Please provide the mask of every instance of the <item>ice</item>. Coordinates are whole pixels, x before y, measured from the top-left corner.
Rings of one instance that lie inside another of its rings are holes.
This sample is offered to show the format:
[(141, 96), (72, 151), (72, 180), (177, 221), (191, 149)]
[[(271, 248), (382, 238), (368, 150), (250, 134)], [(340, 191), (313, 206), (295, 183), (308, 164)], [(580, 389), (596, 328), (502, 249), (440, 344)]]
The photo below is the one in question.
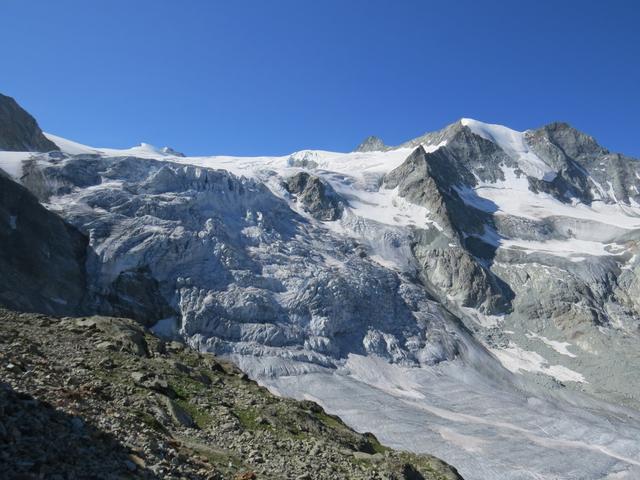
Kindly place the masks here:
[[(270, 377), (257, 377), (261, 383), (281, 395), (317, 401), (331, 413), (338, 415), (359, 431), (371, 431), (384, 443), (393, 447), (434, 454), (454, 465), (466, 480), (577, 479), (602, 478), (613, 472), (626, 471), (635, 479), (640, 473), (640, 445), (637, 441), (640, 430), (640, 419), (636, 412), (612, 407), (579, 395), (556, 397), (547, 393), (507, 388), (498, 371), (490, 376), (474, 371), (470, 366), (455, 362), (435, 367), (410, 368), (393, 365), (377, 358), (352, 355), (340, 371), (332, 374), (318, 372)], [(235, 358), (244, 370), (251, 371), (263, 360), (252, 357)]]
[(574, 358), (577, 356), (569, 351), (568, 347), (572, 345), (570, 342), (563, 342), (551, 340), (545, 337), (532, 332), (527, 333), (527, 338), (539, 339), (544, 343), (549, 346), (558, 353), (569, 357)]
[[(505, 180), (494, 183), (481, 183), (474, 191), (480, 199), (488, 200), (498, 207), (497, 215), (504, 214), (536, 220), (552, 217), (561, 217), (574, 218), (596, 222), (609, 227), (610, 232), (619, 229), (633, 229), (640, 228), (640, 208), (600, 202), (593, 202), (591, 206), (580, 203), (563, 203), (547, 194), (541, 193), (535, 193), (530, 190), (528, 181), (523, 175), (518, 176), (513, 169), (504, 168)], [(489, 204), (485, 203), (481, 200), (474, 203), (476, 207), (482, 210), (487, 210)], [(467, 195), (467, 201), (472, 202)]]
[(19, 181), (22, 176), (23, 161), (30, 159), (33, 154), (30, 152), (18, 152), (0, 151), (0, 169), (1, 169), (15, 180)]
[(513, 342), (509, 342), (508, 348), (492, 348), (491, 351), (509, 371), (516, 373), (520, 371), (536, 372), (551, 376), (562, 382), (568, 381), (586, 383), (586, 381), (583, 375), (568, 368), (560, 365), (548, 365), (548, 361), (536, 352), (524, 350)]

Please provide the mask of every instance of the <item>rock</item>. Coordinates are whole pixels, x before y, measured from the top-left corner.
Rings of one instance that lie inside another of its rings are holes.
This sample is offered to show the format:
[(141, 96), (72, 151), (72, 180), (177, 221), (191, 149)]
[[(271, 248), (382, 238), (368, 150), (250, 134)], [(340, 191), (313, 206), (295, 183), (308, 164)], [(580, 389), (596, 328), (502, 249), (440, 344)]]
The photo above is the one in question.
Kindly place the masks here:
[(167, 344), (166, 345), (166, 349), (171, 352), (175, 353), (184, 350), (185, 346), (182, 342), (172, 341)]
[(144, 337), (144, 331), (136, 322), (110, 317), (94, 316), (75, 320), (75, 325), (83, 329), (92, 328), (99, 330), (102, 336), (109, 338), (109, 340), (98, 343), (97, 348), (122, 351), (138, 356), (149, 357), (149, 351), (148, 346)]
[(120, 272), (110, 285), (106, 297), (108, 301), (103, 307), (101, 311), (112, 316), (119, 316), (131, 318), (146, 326), (150, 327), (162, 319), (175, 316), (176, 312), (162, 296), (159, 283), (153, 276), (149, 268), (141, 267)]
[(129, 460), (125, 460), (124, 464), (128, 471), (133, 472), (137, 470), (137, 466), (133, 461)]
[(138, 468), (142, 469), (146, 468), (146, 463), (142, 458), (137, 455), (133, 454), (129, 454), (129, 460), (135, 464)]
[(176, 393), (171, 386), (170, 386), (165, 378), (154, 375), (146, 379), (141, 382), (141, 386), (155, 391), (172, 399), (177, 397)]
[(108, 358), (105, 358), (99, 362), (98, 366), (105, 369), (111, 369), (115, 367), (115, 365), (112, 359)]
[(285, 180), (284, 185), (288, 192), (296, 195), (299, 202), (303, 205), (304, 209), (317, 219), (327, 221), (334, 221), (340, 218), (343, 208), (342, 204), (345, 203), (338, 195), (331, 186), (323, 181), (318, 177), (309, 174), (305, 172), (300, 172)]
[(101, 350), (116, 351), (118, 346), (114, 343), (109, 341), (103, 341), (96, 344), (96, 348), (100, 349)]
[(202, 372), (199, 372), (195, 374), (191, 377), (205, 385), (209, 386), (212, 384), (212, 380), (209, 376)]
[(381, 453), (377, 453), (373, 454), (357, 451), (354, 451), (352, 454), (355, 459), (359, 460), (363, 460), (367, 461), (376, 462), (380, 461), (384, 459), (384, 457)]
[(59, 150), (58, 146), (47, 138), (46, 138), (34, 118), (17, 104), (13, 98), (0, 94), (0, 150), (11, 151), (21, 151), (46, 152)]
[(7, 363), (5, 368), (10, 372), (15, 373), (22, 373), (24, 370), (21, 366), (11, 362), (10, 362), (8, 363)]
[(235, 480), (254, 480), (258, 478), (256, 474), (255, 473), (251, 471), (246, 471), (248, 472), (243, 472), (239, 474), (234, 477)]
[(169, 360), (169, 363), (174, 369), (179, 371), (183, 373), (190, 374), (192, 369), (189, 367), (178, 361), (173, 360)]
[(354, 151), (357, 152), (363, 152), (384, 151), (389, 149), (389, 147), (386, 147), (383, 142), (379, 137), (373, 136), (369, 136), (362, 141)]
[[(12, 180), (0, 169), (0, 272), (0, 305), (15, 309), (59, 315), (80, 314), (86, 310), (83, 304), (86, 285), (85, 263), (88, 243), (88, 239), (75, 228), (41, 205), (32, 193)], [(0, 94), (0, 143), (4, 131), (2, 125), (2, 98)]]
[(77, 417), (73, 417), (71, 420), (71, 425), (73, 430), (77, 433), (81, 432), (84, 426), (84, 423), (81, 418)]
[(131, 373), (131, 376), (134, 381), (135, 382), (139, 384), (143, 384), (144, 381), (148, 380), (151, 376), (149, 373), (145, 372), (140, 372), (136, 371)]
[(173, 400), (166, 397), (162, 397), (165, 405), (169, 414), (173, 421), (182, 426), (188, 428), (195, 428), (196, 425), (192, 417), (177, 403)]

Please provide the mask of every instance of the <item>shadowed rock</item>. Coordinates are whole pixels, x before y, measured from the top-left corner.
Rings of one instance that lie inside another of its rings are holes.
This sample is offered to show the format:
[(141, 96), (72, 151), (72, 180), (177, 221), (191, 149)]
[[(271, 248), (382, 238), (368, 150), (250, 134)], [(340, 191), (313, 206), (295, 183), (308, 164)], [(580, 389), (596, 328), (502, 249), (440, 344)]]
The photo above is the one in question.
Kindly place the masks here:
[(56, 150), (60, 148), (47, 138), (46, 138), (34, 118), (27, 112), (19, 106), (13, 98), (0, 94), (0, 150), (13, 151), (23, 151), (46, 152)]
[(315, 176), (304, 172), (300, 172), (285, 180), (285, 187), (289, 193), (296, 195), (298, 199), (303, 205), (305, 210), (318, 220), (333, 221), (341, 217), (343, 209), (341, 202), (337, 194), (332, 187)]
[(88, 240), (76, 229), (42, 206), (28, 190), (10, 179), (0, 171), (0, 273), (0, 304), (14, 309), (62, 315), (76, 313), (81, 306), (85, 293), (85, 269), (84, 265)]

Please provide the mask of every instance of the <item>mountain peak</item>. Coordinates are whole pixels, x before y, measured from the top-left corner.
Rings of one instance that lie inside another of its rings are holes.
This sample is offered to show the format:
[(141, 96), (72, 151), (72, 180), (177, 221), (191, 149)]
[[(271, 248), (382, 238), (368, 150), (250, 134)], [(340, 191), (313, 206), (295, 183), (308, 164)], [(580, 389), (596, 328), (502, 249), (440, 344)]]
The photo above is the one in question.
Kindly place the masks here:
[(0, 150), (11, 151), (27, 151), (46, 152), (55, 150), (59, 150), (58, 146), (45, 137), (42, 131), (33, 117), (27, 112), (11, 97), (0, 94)]
[(384, 151), (388, 149), (380, 138), (376, 136), (369, 136), (363, 140), (354, 151), (359, 152)]

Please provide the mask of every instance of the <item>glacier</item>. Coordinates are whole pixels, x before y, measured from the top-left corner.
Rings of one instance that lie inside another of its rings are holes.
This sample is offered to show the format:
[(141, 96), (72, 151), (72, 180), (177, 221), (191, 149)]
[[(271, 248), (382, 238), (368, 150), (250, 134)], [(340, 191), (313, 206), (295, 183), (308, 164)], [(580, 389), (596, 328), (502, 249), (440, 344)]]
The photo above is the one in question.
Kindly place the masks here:
[(640, 232), (640, 169), (632, 159), (606, 151), (591, 138), (561, 123), (523, 132), (464, 118), (455, 124), (392, 148), (376, 140), (351, 153), (306, 150), (278, 157), (186, 156), (147, 144), (123, 150), (91, 147), (47, 134), (61, 152), (0, 152), (0, 167), (88, 238), (87, 274), (90, 288), (87, 309), (153, 320), (156, 330), (235, 361), (250, 376), (280, 395), (314, 400), (358, 430), (374, 432), (388, 446), (435, 454), (456, 467), (466, 479), (619, 479), (640, 477), (640, 398), (638, 318), (640, 314), (637, 251)]

